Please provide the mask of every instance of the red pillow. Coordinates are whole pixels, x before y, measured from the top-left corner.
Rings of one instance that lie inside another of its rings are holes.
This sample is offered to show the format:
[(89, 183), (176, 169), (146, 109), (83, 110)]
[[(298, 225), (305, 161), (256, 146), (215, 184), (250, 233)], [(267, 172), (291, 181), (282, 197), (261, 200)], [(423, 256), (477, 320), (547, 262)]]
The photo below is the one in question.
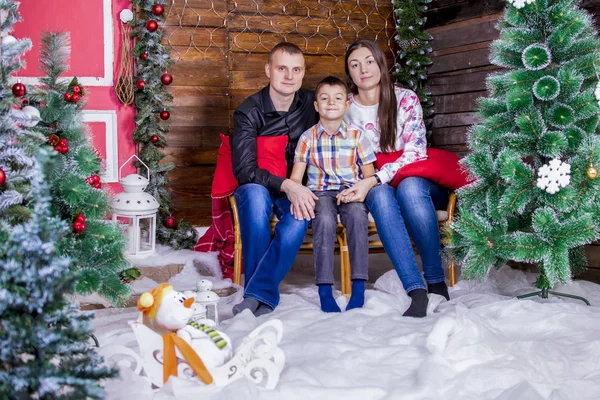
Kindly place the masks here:
[[(459, 157), (455, 154), (451, 152), (439, 149), (431, 148), (427, 148), (428, 159), (422, 161), (418, 161), (407, 165), (400, 169), (389, 184), (395, 188), (405, 177), (416, 176), (428, 179), (448, 189), (455, 190), (469, 183), (468, 176), (466, 172), (459, 163)], [(388, 153), (376, 153), (375, 167), (379, 169), (384, 165), (388, 163), (393, 162), (402, 155), (403, 151), (399, 151)]]
[[(288, 136), (257, 137), (257, 162), (259, 167), (268, 170), (271, 174), (285, 178), (287, 174), (287, 165), (285, 156), (288, 140)], [(216, 198), (225, 197), (231, 195), (238, 185), (237, 179), (234, 177), (231, 156), (231, 150), (229, 137), (220, 133), (222, 142), (217, 155), (217, 162), (211, 190), (211, 197)]]

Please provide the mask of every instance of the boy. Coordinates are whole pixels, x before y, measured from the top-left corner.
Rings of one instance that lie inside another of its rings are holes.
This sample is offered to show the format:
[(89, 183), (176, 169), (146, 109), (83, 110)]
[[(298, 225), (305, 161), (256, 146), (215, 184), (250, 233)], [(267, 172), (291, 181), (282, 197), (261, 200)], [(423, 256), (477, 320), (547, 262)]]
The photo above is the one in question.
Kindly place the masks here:
[[(336, 196), (343, 190), (364, 178), (372, 176), (375, 172), (373, 164), (375, 157), (366, 138), (357, 130), (349, 129), (343, 121), (343, 116), (349, 105), (347, 86), (343, 81), (330, 75), (317, 84), (314, 105), (320, 117), (319, 123), (303, 133), (298, 142), (295, 153), (294, 164), (290, 179), (301, 184), (306, 168), (308, 177), (307, 187), (318, 197), (314, 212), (315, 216), (312, 222), (315, 268), (321, 308), (325, 312), (341, 312), (332, 295), (334, 250), (338, 212), (347, 232), (351, 265), (352, 295), (346, 310), (363, 307), (364, 301), (364, 289), (368, 274), (368, 212), (364, 203), (341, 203)], [(292, 207), (292, 212), (297, 219), (302, 219), (303, 210)]]

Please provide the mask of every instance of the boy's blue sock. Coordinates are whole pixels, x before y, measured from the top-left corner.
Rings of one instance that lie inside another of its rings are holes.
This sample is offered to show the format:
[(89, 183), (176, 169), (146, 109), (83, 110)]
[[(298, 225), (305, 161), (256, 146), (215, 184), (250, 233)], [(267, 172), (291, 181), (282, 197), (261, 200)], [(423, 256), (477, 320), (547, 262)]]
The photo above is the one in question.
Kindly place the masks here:
[(322, 311), (327, 312), (341, 312), (341, 310), (337, 304), (333, 296), (332, 291), (332, 285), (326, 284), (318, 285), (318, 290), (320, 301)]
[(351, 297), (346, 307), (346, 311), (356, 308), (362, 308), (364, 304), (365, 280), (356, 279), (352, 281), (352, 292)]

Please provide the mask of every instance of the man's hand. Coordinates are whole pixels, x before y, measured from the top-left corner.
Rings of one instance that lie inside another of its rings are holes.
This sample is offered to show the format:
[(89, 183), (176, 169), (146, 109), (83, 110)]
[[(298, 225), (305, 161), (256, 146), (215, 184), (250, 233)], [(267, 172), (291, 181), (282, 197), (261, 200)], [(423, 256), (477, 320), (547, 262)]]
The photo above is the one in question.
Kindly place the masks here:
[(373, 177), (363, 179), (355, 184), (351, 187), (342, 191), (336, 196), (338, 206), (342, 203), (359, 202), (364, 202), (367, 195), (371, 188), (375, 186), (378, 181)]
[(310, 189), (289, 179), (285, 179), (281, 186), (281, 190), (287, 195), (287, 197), (291, 203), (290, 211), (297, 220), (302, 220), (304, 219), (309, 220), (314, 219), (315, 215), (314, 216), (315, 201), (318, 199)]

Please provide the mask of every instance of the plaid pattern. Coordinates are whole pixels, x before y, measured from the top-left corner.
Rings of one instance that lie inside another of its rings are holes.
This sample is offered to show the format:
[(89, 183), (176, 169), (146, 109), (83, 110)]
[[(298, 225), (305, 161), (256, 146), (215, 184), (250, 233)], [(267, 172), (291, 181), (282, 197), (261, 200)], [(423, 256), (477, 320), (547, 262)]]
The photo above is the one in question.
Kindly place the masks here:
[(302, 134), (296, 148), (294, 162), (303, 162), (308, 164), (307, 169), (308, 180), (307, 187), (314, 191), (338, 190), (349, 187), (363, 178), (360, 167), (374, 162), (376, 158), (370, 146), (368, 139), (357, 129), (349, 129), (343, 121), (335, 135), (328, 134), (320, 123), (314, 126)]

